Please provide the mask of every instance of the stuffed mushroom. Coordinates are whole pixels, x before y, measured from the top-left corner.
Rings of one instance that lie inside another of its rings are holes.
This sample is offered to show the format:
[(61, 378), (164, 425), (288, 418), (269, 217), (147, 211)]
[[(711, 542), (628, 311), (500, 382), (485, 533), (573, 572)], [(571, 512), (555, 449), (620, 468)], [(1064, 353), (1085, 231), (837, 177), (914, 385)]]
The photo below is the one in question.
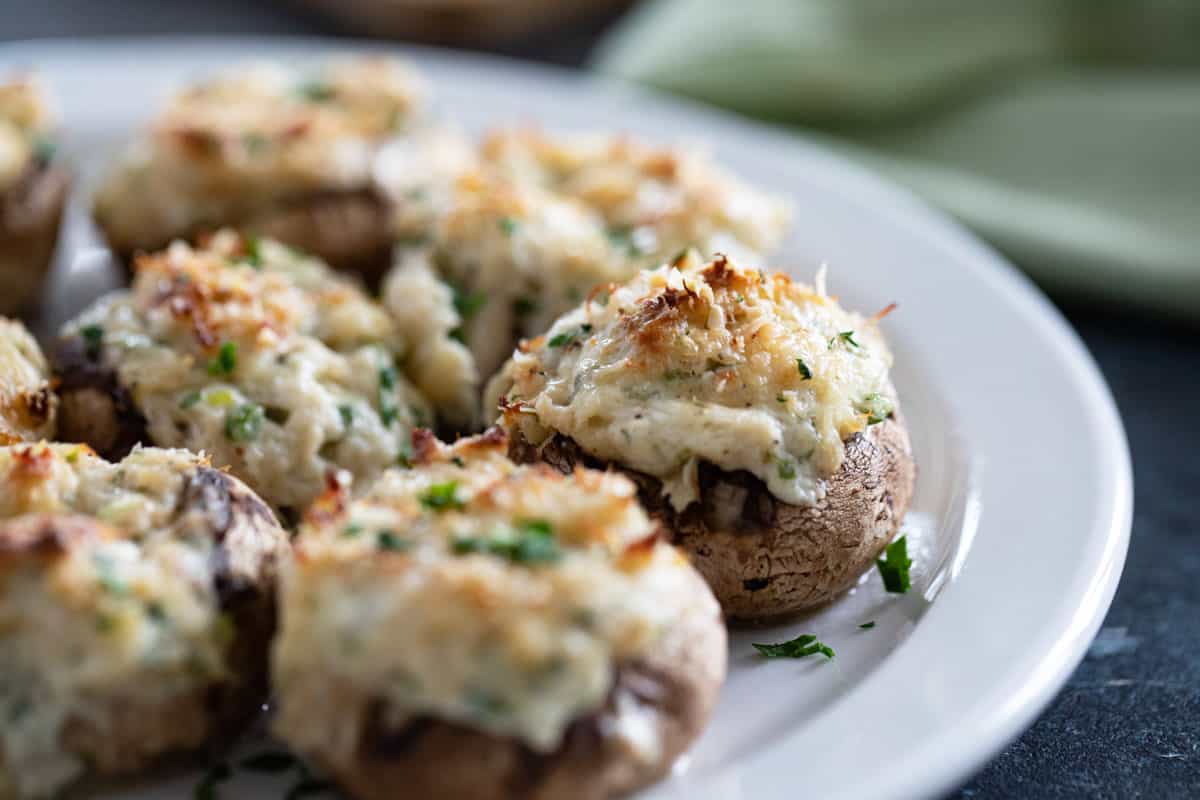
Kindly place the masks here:
[(357, 270), (371, 277), (387, 265), (391, 246), (390, 213), (385, 197), (373, 186), (373, 167), (380, 146), (420, 124), (424, 87), (407, 66), (383, 57), (366, 57), (327, 64), (308, 74), (264, 64), (246, 68), (186, 88), (171, 99), (150, 126), (124, 153), (96, 195), (94, 214), (114, 251), (127, 260), (136, 252), (161, 249), (176, 238), (190, 238), (225, 225), (277, 239), (316, 254), (336, 267)]
[(199, 250), (179, 242), (160, 253), (138, 257), (133, 288), (103, 298), (64, 328), (53, 358), (60, 385), (60, 432), (65, 440), (86, 442), (106, 456), (118, 456), (136, 442), (206, 451), (291, 519), (323, 490), (328, 472), (346, 468), (365, 484), (387, 467), (406, 460), (413, 426), (432, 424), (432, 412), (419, 392), (408, 383), (399, 367), (407, 346), (385, 311), (350, 280), (337, 275), (319, 261), (270, 240), (246, 238), (222, 231)]
[(43, 89), (27, 76), (0, 82), (0, 283), (4, 288), (0, 301), (0, 315), (26, 311), (35, 303), (51, 265), (69, 182), (67, 174), (56, 156), (54, 124)]
[(706, 251), (765, 252), (779, 243), (788, 216), (783, 202), (752, 189), (693, 152), (655, 147), (619, 137), (548, 137), (532, 133), (498, 133), (489, 137), (474, 160), (460, 156), (441, 158), (442, 170), (428, 169), (414, 199), (412, 183), (404, 184), (410, 198), (397, 213), (397, 266), (385, 281), (382, 298), (401, 326), (439, 332), (429, 338), (414, 368), (444, 374), (452, 368), (465, 399), (456, 406), (463, 428), (479, 425), (477, 400), (481, 386), (501, 366), (519, 340), (540, 333), (561, 314), (578, 304), (595, 286), (629, 278), (641, 268), (656, 265), (690, 245)]
[(710, 583), (726, 614), (736, 619), (771, 617), (821, 605), (854, 584), (896, 532), (911, 499), (915, 469), (889, 374), (891, 358), (875, 318), (866, 319), (841, 309), (822, 289), (803, 286), (782, 275), (744, 268), (721, 256), (706, 264), (693, 252), (624, 284), (608, 287), (556, 321), (544, 335), (525, 342), (490, 387), (518, 461), (544, 461), (567, 471), (581, 465), (620, 468), (638, 482), (643, 500)]
[(106, 463), (85, 446), (40, 444), (0, 447), (0, 717), (0, 798), (56, 798), (64, 787), (87, 774), (114, 775), (136, 772), (168, 755), (192, 751), (221, 742), (259, 710), (266, 693), (268, 645), (274, 625), (274, 580), (277, 562), (288, 548), (288, 539), (267, 506), (238, 481), (191, 454), (179, 450), (137, 449), (119, 463)]
[(58, 398), (52, 388), (47, 361), (37, 343), (21, 323), (0, 317), (0, 445), (54, 438)]
[(565, 475), (543, 465), (517, 466), (507, 459), (505, 436), (495, 430), (449, 447), (418, 435), (414, 469), (389, 471), (366, 495), (352, 502), (337, 484), (311, 509), (281, 583), (281, 631), (274, 646), (275, 732), (294, 749), (328, 768), (354, 796), (371, 800), (398, 796), (596, 800), (628, 792), (659, 778), (703, 728), (725, 673), (725, 635), (718, 606), (702, 579), (679, 552), (659, 539), (658, 527), (637, 504), (635, 485), (620, 475), (581, 469)]

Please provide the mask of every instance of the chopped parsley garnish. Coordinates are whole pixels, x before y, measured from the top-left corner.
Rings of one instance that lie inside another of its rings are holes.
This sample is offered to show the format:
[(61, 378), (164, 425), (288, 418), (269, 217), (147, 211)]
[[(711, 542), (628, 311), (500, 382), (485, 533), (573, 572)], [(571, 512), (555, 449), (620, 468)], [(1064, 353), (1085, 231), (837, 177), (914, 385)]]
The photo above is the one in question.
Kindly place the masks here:
[(261, 251), (261, 242), (257, 237), (251, 236), (245, 236), (244, 242), (245, 253), (241, 260), (245, 263), (257, 269), (261, 267), (263, 263), (263, 259)]
[(377, 535), (377, 545), (380, 550), (396, 552), (400, 552), (408, 550), (411, 546), (411, 542), (401, 538), (393, 531), (389, 530), (380, 530)]
[(859, 629), (865, 630), (869, 630), (874, 628), (876, 624), (875, 621), (869, 621), (858, 625)]
[(838, 333), (837, 338), (851, 346), (856, 348), (860, 347), (859, 343), (854, 338), (854, 330), (846, 331)]
[(551, 526), (547, 521), (536, 520), (519, 523), (514, 529), (505, 529), (490, 537), (460, 537), (453, 540), (452, 549), (456, 554), (485, 553), (498, 556), (519, 564), (550, 563), (560, 560), (562, 553)]
[(220, 346), (217, 356), (208, 363), (208, 374), (215, 376), (229, 376), (236, 370), (238, 357), (236, 342), (227, 341)]
[(297, 87), (296, 92), (302, 99), (312, 102), (326, 102), (334, 98), (335, 94), (334, 90), (329, 84), (316, 80), (312, 80), (304, 83)]
[(196, 786), (193, 792), (193, 800), (214, 800), (217, 796), (217, 788), (219, 784), (229, 780), (232, 776), (232, 770), (227, 763), (221, 763), (211, 768)]
[(855, 410), (868, 416), (868, 425), (873, 425), (881, 423), (893, 413), (894, 407), (890, 399), (877, 393), (872, 393), (865, 396), (860, 402), (855, 405)]
[(910, 570), (913, 561), (908, 557), (907, 550), (906, 536), (902, 536), (885, 548), (885, 558), (876, 560), (877, 567), (882, 578), (886, 591), (890, 593), (903, 594), (911, 589)]
[(468, 292), (461, 286), (454, 284), (450, 284), (453, 294), (453, 305), (456, 311), (464, 321), (474, 316), (486, 303), (487, 295), (482, 292)]
[(612, 246), (617, 249), (626, 251), (629, 256), (637, 257), (646, 254), (635, 236), (635, 229), (629, 226), (611, 226), (606, 231), (606, 236)]
[(794, 462), (790, 459), (778, 459), (777, 466), (777, 470), (779, 477), (783, 480), (793, 480), (796, 476), (796, 471)]
[(264, 418), (264, 412), (262, 407), (253, 403), (247, 403), (232, 408), (226, 413), (225, 428), (226, 435), (231, 441), (240, 442), (247, 442), (256, 439), (260, 433)]
[(85, 353), (88, 359), (93, 361), (97, 359), (100, 353), (103, 342), (104, 330), (100, 325), (85, 325), (80, 330), (80, 334), (83, 339), (85, 346)]
[(364, 531), (363, 526), (357, 523), (349, 523), (341, 530), (341, 536), (345, 538), (355, 538)]
[(802, 358), (797, 358), (797, 368), (803, 380), (810, 380), (812, 377), (812, 373), (810, 369)]
[(42, 164), (47, 164), (51, 162), (57, 150), (57, 143), (52, 139), (43, 135), (36, 135), (32, 142), (32, 154), (34, 159)]
[(512, 307), (514, 314), (521, 317), (528, 316), (534, 313), (538, 310), (539, 306), (536, 300), (526, 297), (520, 297), (513, 301)]
[(457, 497), (458, 481), (448, 481), (443, 483), (433, 484), (419, 498), (422, 505), (431, 510), (440, 511), (448, 509), (458, 509), (463, 507), (463, 502)]
[(767, 658), (801, 658), (818, 654), (822, 655), (831, 660), (835, 654), (831, 648), (819, 641), (815, 635), (805, 634), (781, 643), (771, 644), (752, 643), (760, 654)]
[(344, 427), (348, 428), (352, 426), (354, 421), (354, 410), (352, 406), (348, 404), (338, 405), (338, 411)]
[(185, 394), (179, 401), (179, 408), (184, 409), (189, 409), (198, 403), (202, 397), (199, 391), (192, 391)]
[(381, 420), (385, 426), (390, 428), (399, 416), (399, 408), (390, 394), (395, 389), (398, 377), (394, 367), (388, 366), (380, 369), (379, 374), (379, 387), (378, 396)]
[(261, 152), (266, 149), (269, 144), (269, 139), (263, 134), (256, 132), (247, 132), (241, 138), (243, 147), (249, 154), (253, 155)]
[(511, 236), (515, 233), (519, 226), (519, 222), (512, 217), (505, 216), (498, 219), (498, 228), (507, 236)]
[(238, 765), (240, 768), (256, 772), (277, 773), (286, 771), (298, 765), (296, 758), (290, 754), (282, 751), (264, 751), (241, 760)]
[(574, 342), (579, 338), (588, 334), (593, 330), (593, 325), (585, 323), (577, 331), (570, 331), (558, 334), (549, 340), (548, 346), (552, 348), (564, 347)]

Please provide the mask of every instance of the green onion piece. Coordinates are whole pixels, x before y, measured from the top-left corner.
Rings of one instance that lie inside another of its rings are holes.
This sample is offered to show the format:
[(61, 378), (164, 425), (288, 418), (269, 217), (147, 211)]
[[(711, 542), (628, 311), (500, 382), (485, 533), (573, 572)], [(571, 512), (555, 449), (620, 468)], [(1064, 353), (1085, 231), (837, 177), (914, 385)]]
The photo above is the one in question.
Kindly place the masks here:
[(232, 408), (226, 413), (225, 428), (226, 435), (231, 441), (240, 442), (247, 442), (256, 439), (260, 433), (264, 418), (264, 412), (262, 407), (253, 403), (247, 403)]
[(457, 497), (458, 481), (449, 481), (431, 485), (419, 498), (422, 505), (429, 509), (437, 511), (462, 508), (464, 503)]
[(797, 364), (798, 370), (803, 380), (810, 380), (812, 377), (812, 373), (810, 369), (802, 358), (797, 358)]
[(215, 376), (229, 376), (236, 370), (238, 357), (236, 342), (226, 341), (220, 346), (217, 356), (208, 365), (208, 374)]

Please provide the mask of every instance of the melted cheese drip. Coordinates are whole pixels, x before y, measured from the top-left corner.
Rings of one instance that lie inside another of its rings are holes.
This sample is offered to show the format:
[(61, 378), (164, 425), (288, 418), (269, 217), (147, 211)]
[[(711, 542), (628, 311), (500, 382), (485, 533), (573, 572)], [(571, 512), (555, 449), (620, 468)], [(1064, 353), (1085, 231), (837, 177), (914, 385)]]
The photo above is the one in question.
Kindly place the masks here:
[(61, 727), (71, 717), (101, 723), (107, 713), (100, 700), (115, 695), (160, 698), (191, 691), (226, 674), (225, 657), (231, 632), (219, 609), (211, 575), (212, 537), (195, 535), (192, 518), (177, 512), (185, 475), (206, 462), (187, 452), (136, 448), (122, 463), (106, 463), (82, 445), (43, 445), (0, 447), (0, 540), (21, 538), (21, 531), (47, 524), (74, 529), (75, 535), (59, 539), (61, 551), (19, 550), (0, 561), (0, 720), (0, 786), (11, 785), (19, 796), (48, 797), (85, 769), (80, 759), (63, 749)]
[[(612, 684), (614, 664), (646, 654), (687, 603), (700, 602), (687, 588), (691, 569), (673, 547), (653, 542), (654, 526), (637, 503), (634, 485), (622, 477), (588, 470), (564, 476), (543, 467), (516, 467), (503, 456), (502, 447), (466, 439), (413, 471), (391, 471), (347, 510), (302, 527), (297, 558), (283, 579), (283, 628), (275, 649), (276, 683), (281, 699), (279, 727), (294, 745), (297, 738), (315, 744), (326, 736), (303, 703), (289, 704), (289, 688), (316, 674), (336, 685), (350, 684), (362, 697), (385, 698), (400, 719), (428, 714), (474, 726), (499, 735), (520, 737), (541, 752), (554, 749), (570, 721), (602, 706)], [(504, 540), (530, 524), (546, 527), (560, 553), (556, 560), (522, 563), (461, 543)], [(455, 507), (436, 509), (421, 501), (433, 487), (453, 483)], [(640, 731), (640, 748), (654, 753), (654, 731)]]
[[(259, 240), (253, 253), (235, 234), (223, 233), (214, 238), (207, 250), (194, 250), (178, 242), (163, 253), (140, 259), (132, 291), (112, 294), (66, 327), (67, 334), (99, 329), (104, 357), (130, 391), (155, 443), (208, 451), (217, 465), (227, 466), (273, 505), (301, 509), (323, 489), (326, 473), (340, 466), (365, 482), (405, 455), (413, 426), (433, 423), (426, 400), (396, 371), (407, 345), (388, 315), (351, 281), (337, 275), (322, 263), (267, 240)], [(222, 366), (222, 348), (234, 349), (232, 370)], [(252, 420), (239, 428), (238, 418)]]
[(505, 419), (537, 444), (556, 431), (572, 438), (592, 455), (660, 478), (673, 505), (680, 510), (698, 499), (697, 465), (704, 460), (726, 471), (746, 470), (763, 481), (774, 496), (790, 504), (810, 504), (821, 498), (823, 480), (839, 468), (844, 456), (843, 439), (890, 413), (889, 354), (875, 323), (840, 309), (834, 300), (785, 277), (737, 267), (722, 257), (704, 266), (693, 252), (671, 265), (644, 272), (560, 317), (544, 336), (524, 343), (488, 392), (510, 406)]

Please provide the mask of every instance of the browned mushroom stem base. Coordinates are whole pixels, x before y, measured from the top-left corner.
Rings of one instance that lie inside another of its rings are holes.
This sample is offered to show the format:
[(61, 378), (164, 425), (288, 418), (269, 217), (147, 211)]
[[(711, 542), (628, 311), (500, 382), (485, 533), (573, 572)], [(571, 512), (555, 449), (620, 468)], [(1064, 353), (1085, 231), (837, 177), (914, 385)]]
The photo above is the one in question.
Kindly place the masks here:
[(122, 458), (138, 443), (150, 444), (146, 429), (146, 421), (136, 406), (128, 391), (120, 382), (116, 371), (105, 363), (104, 354), (77, 335), (62, 337), (56, 342), (51, 355), (52, 370), (59, 382), (59, 439), (68, 442), (86, 443), (103, 457), (113, 461)]
[(33, 162), (16, 184), (0, 194), (0, 287), (0, 314), (13, 315), (28, 311), (36, 304), (43, 284), (51, 266), (63, 210), (70, 181), (65, 171), (41, 162)]
[(754, 620), (790, 614), (823, 605), (853, 586), (896, 533), (910, 504), (916, 472), (907, 433), (900, 419), (888, 419), (845, 441), (846, 457), (840, 470), (826, 481), (825, 497), (813, 507), (794, 506), (776, 500), (758, 478), (744, 471), (727, 473), (706, 462), (699, 467), (700, 500), (679, 513), (666, 501), (657, 478), (592, 458), (571, 438), (555, 434), (538, 448), (517, 434), (511, 438), (510, 457), (519, 462), (542, 461), (566, 472), (578, 465), (619, 470), (636, 482), (643, 505), (666, 527), (673, 542), (687, 552), (696, 568), (705, 576), (728, 618)]

